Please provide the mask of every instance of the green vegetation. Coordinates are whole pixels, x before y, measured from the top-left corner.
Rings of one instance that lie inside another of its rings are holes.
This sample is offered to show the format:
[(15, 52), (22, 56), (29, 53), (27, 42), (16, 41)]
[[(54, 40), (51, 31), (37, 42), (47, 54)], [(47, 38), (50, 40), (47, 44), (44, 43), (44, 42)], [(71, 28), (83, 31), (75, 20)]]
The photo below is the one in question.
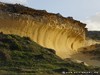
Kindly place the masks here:
[(89, 38), (91, 38), (95, 40), (100, 40), (100, 31), (88, 31), (88, 33), (87, 34)]
[(96, 71), (94, 70), (99, 71), (99, 68), (92, 69), (94, 68), (92, 67), (88, 67), (81, 63), (80, 64), (72, 62), (73, 61), (67, 60), (63, 60), (59, 57), (57, 56), (55, 51), (51, 49), (44, 48), (32, 41), (31, 40), (30, 38), (26, 37), (21, 37), (16, 35), (6, 34), (0, 33), (0, 74), (13, 75), (18, 75), (22, 74), (27, 75), (61, 75), (63, 71), (68, 72), (74, 72), (87, 71), (85, 72), (89, 71), (93, 72)]

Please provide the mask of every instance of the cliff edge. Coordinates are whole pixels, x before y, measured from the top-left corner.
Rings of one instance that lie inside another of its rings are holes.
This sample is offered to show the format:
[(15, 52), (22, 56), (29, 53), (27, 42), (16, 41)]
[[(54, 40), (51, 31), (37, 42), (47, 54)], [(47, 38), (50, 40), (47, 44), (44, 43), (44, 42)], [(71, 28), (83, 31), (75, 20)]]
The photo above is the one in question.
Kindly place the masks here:
[(87, 29), (85, 28), (86, 24), (84, 24), (79, 21), (75, 20), (71, 17), (68, 17), (66, 18), (62, 16), (58, 13), (57, 14), (51, 13), (46, 12), (48, 11), (42, 10), (38, 10), (26, 7), (22, 5), (18, 4), (10, 4), (0, 3), (0, 32), (2, 32), (6, 34), (15, 34), (17, 35), (30, 37), (32, 40), (44, 47), (54, 49), (56, 52), (56, 54), (63, 58), (69, 58), (70, 56), (71, 55), (75, 53), (79, 48), (84, 47), (85, 43)]

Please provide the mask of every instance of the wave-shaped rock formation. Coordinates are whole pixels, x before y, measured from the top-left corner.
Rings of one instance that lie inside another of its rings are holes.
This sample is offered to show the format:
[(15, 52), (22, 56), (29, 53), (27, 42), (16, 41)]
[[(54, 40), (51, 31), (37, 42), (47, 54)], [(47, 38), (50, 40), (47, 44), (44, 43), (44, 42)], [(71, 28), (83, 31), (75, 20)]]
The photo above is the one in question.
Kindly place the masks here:
[(85, 43), (85, 38), (87, 29), (85, 28), (86, 24), (84, 24), (79, 21), (75, 20), (71, 17), (66, 17), (68, 18), (63, 17), (58, 13), (59, 14), (48, 13), (47, 11), (43, 10), (37, 10), (29, 8), (19, 4), (10, 4), (0, 3), (0, 32), (2, 32), (8, 34), (17, 34), (17, 35), (30, 37), (32, 40), (45, 47), (50, 48), (56, 50), (56, 54), (64, 58), (68, 57), (75, 52), (77, 52), (78, 48), (83, 47)]

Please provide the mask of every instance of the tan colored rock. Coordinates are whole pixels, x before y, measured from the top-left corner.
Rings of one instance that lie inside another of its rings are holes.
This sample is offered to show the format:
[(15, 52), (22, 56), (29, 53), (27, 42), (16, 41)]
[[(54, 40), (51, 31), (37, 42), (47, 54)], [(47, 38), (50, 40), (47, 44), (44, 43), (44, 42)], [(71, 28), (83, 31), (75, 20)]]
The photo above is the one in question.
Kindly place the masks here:
[(80, 22), (75, 20), (71, 17), (66, 18), (61, 16), (62, 15), (57, 14), (49, 13), (43, 10), (37, 10), (22, 6), (18, 4), (13, 5), (9, 4), (2, 4), (1, 2), (0, 7), (0, 32), (2, 32), (8, 34), (16, 34), (22, 36), (27, 36), (31, 38), (31, 39), (39, 44), (44, 47), (50, 48), (56, 50), (56, 54), (63, 58), (70, 57), (73, 53), (77, 52), (78, 48), (80, 48), (84, 46), (85, 42), (85, 38), (87, 29), (85, 27), (86, 25)]

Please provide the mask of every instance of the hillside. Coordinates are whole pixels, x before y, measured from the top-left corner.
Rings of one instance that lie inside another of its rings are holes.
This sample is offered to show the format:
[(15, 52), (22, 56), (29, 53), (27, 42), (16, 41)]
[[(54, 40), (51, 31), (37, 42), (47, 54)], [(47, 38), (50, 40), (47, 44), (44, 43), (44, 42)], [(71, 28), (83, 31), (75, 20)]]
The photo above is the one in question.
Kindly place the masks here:
[[(17, 75), (21, 74), (36, 75), (61, 75), (63, 71), (66, 72), (80, 72), (78, 71), (87, 72), (91, 71), (90, 75), (95, 71), (100, 72), (100, 69), (96, 67), (100, 67), (100, 39), (99, 32), (97, 32), (87, 31), (86, 24), (82, 23), (81, 22), (76, 20), (71, 17), (64, 17), (58, 13), (50, 13), (45, 10), (39, 10), (32, 8), (27, 7), (19, 4), (12, 4), (4, 3), (0, 2), (0, 50), (0, 73), (5, 75), (6, 74), (11, 75), (15, 74)], [(70, 75), (78, 75), (74, 73)]]
[(89, 38), (91, 38), (95, 40), (100, 40), (100, 31), (88, 31), (88, 33), (87, 34)]
[(89, 67), (84, 65), (85, 64), (80, 63), (76, 63), (71, 61), (72, 60), (63, 60), (55, 54), (55, 51), (51, 49), (44, 48), (34, 42), (27, 37), (22, 37), (15, 35), (10, 34), (6, 34), (0, 33), (0, 74), (11, 74), (9, 75), (14, 74), (12, 75), (17, 74), (21, 74), (32, 75), (30, 74), (39, 75), (59, 75), (63, 72), (62, 71), (70, 72), (75, 71), (79, 72), (80, 71), (89, 71), (93, 72), (98, 69), (97, 68), (93, 69), (93, 67)]

